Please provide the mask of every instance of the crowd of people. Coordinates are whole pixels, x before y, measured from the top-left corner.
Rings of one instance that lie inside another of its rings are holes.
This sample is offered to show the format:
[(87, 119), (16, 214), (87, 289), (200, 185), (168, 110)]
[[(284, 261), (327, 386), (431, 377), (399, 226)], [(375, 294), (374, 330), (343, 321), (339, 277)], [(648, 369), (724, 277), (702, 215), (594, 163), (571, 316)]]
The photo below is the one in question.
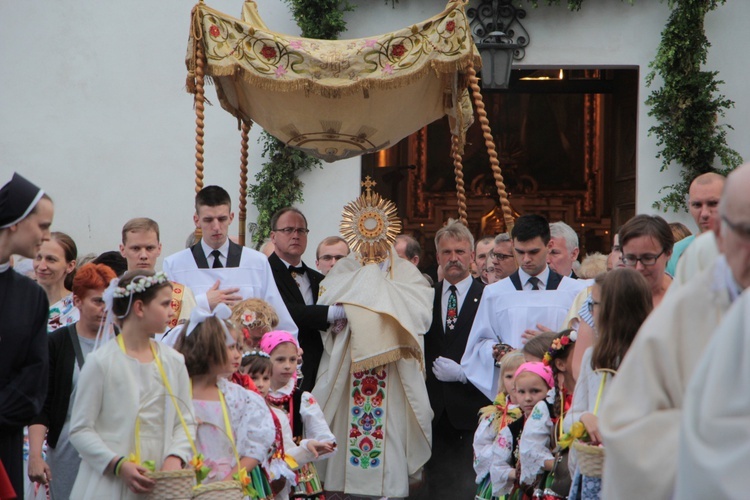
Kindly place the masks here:
[(238, 245), (228, 235), (234, 215), (229, 194), (219, 186), (206, 186), (196, 195), (194, 222), (200, 236), (157, 266), (161, 251), (159, 223), (147, 217), (124, 221), (118, 251), (81, 257), (73, 239), (53, 226), (54, 202), (43, 190), (17, 173), (0, 190), (0, 498), (133, 498), (156, 491), (167, 477), (187, 480), (198, 489), (220, 483), (241, 489), (246, 498), (379, 499), (667, 498), (697, 495), (737, 498), (743, 490), (741, 467), (750, 457), (744, 442), (750, 399), (728, 389), (746, 366), (744, 334), (750, 327), (744, 290), (750, 283), (750, 163), (724, 177), (709, 172), (691, 182), (687, 208), (699, 228), (696, 236), (656, 215), (636, 214), (615, 232), (611, 254), (580, 255), (578, 236), (569, 225), (534, 214), (519, 216), (510, 232), (477, 239), (461, 222), (449, 221), (434, 236), (438, 280), (418, 270), (423, 248), (412, 235), (400, 234), (387, 251), (365, 251), (337, 235), (323, 239), (316, 248), (315, 270), (301, 261), (308, 245), (308, 219), (294, 206), (279, 210), (271, 219), (271, 235), (261, 252)]

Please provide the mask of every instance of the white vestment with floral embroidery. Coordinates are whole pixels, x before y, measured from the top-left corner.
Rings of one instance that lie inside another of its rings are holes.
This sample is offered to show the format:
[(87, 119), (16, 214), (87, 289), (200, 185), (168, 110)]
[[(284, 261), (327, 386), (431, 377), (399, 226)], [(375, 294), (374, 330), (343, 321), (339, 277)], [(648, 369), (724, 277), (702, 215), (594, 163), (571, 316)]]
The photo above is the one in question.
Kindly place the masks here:
[(334, 327), (323, 333), (325, 348), (313, 394), (317, 399), (341, 449), (325, 466), (318, 467), (327, 491), (338, 491), (356, 495), (406, 497), (409, 489), (409, 476), (419, 471), (431, 455), (431, 421), (433, 416), (426, 389), (423, 368), (422, 335), (431, 326), (433, 293), (417, 269), (410, 263), (397, 257), (392, 270), (382, 270), (376, 265), (362, 266), (351, 257), (339, 262), (321, 284), (320, 304), (342, 303), (347, 313), (347, 324), (340, 332), (334, 332)]

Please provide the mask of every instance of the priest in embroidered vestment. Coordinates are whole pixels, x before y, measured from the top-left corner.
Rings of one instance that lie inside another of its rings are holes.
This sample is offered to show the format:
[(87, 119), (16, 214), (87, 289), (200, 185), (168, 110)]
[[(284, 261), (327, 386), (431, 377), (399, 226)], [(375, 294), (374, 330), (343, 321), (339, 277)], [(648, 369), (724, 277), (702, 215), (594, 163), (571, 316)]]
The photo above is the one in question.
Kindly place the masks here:
[[(336, 323), (323, 333), (324, 350), (313, 395), (317, 398), (333, 433), (342, 449), (319, 468), (326, 490), (332, 493), (331, 498), (387, 497), (402, 498), (409, 494), (409, 478), (419, 474), (431, 454), (431, 421), (433, 416), (425, 384), (423, 337), (432, 320), (433, 292), (415, 266), (393, 254), (387, 257), (392, 240), (387, 238), (400, 230), (400, 222), (395, 217), (395, 206), (371, 192), (368, 187), (367, 193), (345, 208), (342, 230), (346, 238), (348, 228), (357, 227), (365, 231), (351, 230), (349, 241), (354, 251), (349, 257), (338, 262), (322, 283), (319, 304), (343, 304), (347, 317), (346, 325)], [(383, 204), (384, 210), (370, 210)], [(363, 243), (364, 238), (376, 243)]]

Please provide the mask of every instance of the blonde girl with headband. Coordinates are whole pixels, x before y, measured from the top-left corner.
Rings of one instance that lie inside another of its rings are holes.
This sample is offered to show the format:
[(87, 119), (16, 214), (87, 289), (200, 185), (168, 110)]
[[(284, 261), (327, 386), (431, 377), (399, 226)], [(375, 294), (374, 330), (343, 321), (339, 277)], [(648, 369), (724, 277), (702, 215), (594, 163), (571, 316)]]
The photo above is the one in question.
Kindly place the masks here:
[(474, 468), (476, 475), (476, 482), (479, 486), (476, 497), (480, 499), (496, 498), (491, 493), (491, 474), (493, 455), (493, 445), (500, 435), (500, 431), (506, 427), (512, 425), (511, 433), (514, 434), (514, 442), (518, 443), (518, 438), (523, 427), (523, 413), (513, 399), (514, 389), (514, 378), (515, 372), (524, 361), (524, 356), (521, 351), (517, 350), (505, 354), (500, 360), (501, 371), (498, 392), (493, 404), (480, 409), (479, 423), (474, 435), (473, 445), (474, 453)]
[[(299, 346), (296, 339), (289, 333), (284, 331), (275, 331), (264, 334), (259, 346), (270, 357), (271, 363), (270, 389), (266, 399), (281, 423), (285, 455), (292, 458), (299, 467), (316, 460), (327, 458), (335, 450), (336, 442), (316, 401), (308, 391), (303, 393), (299, 410), (305, 429), (305, 438), (297, 445), (294, 440), (294, 436), (301, 436), (302, 432), (292, 427), (294, 409), (293, 404), (293, 394), (295, 389)], [(288, 499), (290, 483), (275, 498)]]
[(192, 385), (192, 402), (197, 422), (196, 445), (208, 470), (204, 470), (205, 477), (199, 477), (205, 483), (230, 480), (236, 475), (240, 480), (247, 478), (247, 486), (256, 467), (267, 460), (268, 452), (274, 440), (274, 426), (264, 401), (261, 396), (227, 380), (240, 367), (241, 355), (238, 330), (226, 320), (231, 316), (231, 310), (224, 304), (218, 304), (210, 314), (196, 307), (192, 312), (189, 322), (184, 326), (175, 346), (176, 350), (183, 354)]
[(493, 497), (514, 492), (524, 493), (531, 497), (539, 475), (552, 469), (554, 465), (554, 458), (551, 452), (552, 420), (552, 403), (549, 398), (555, 386), (552, 370), (542, 362), (525, 362), (519, 366), (514, 375), (514, 396), (523, 413), (524, 422), (520, 438), (515, 437), (508, 426), (500, 431), (500, 435), (493, 445), (493, 464), (490, 472), (493, 486)]
[(102, 343), (88, 356), (80, 374), (71, 419), (70, 440), (83, 458), (70, 498), (133, 499), (152, 490), (156, 483), (147, 476), (146, 462), (155, 470), (172, 471), (184, 468), (192, 455), (191, 442), (194, 424), (189, 407), (190, 403), (189, 380), (183, 357), (171, 348), (153, 341), (154, 334), (163, 332), (173, 313), (171, 306), (172, 292), (170, 283), (164, 273), (140, 270), (125, 273), (121, 279), (112, 281), (103, 294), (108, 313), (107, 323), (99, 332), (100, 340), (104, 340), (114, 317), (120, 325), (120, 336)]
[(246, 350), (259, 349), (260, 341), (263, 335), (275, 329), (279, 323), (279, 319), (273, 307), (264, 300), (256, 298), (250, 298), (238, 303), (232, 307), (232, 312), (231, 321), (242, 331), (242, 338)]

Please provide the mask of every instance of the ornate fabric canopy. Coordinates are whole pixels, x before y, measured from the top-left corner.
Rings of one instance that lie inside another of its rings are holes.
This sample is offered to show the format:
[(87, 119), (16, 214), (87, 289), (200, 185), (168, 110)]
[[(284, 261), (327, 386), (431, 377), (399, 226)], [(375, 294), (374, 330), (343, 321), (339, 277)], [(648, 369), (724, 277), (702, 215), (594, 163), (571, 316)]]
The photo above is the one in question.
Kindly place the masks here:
[(194, 8), (187, 58), (189, 91), (195, 92), (195, 72), (198, 54), (203, 54), (205, 75), (213, 78), (222, 107), (237, 118), (249, 123), (254, 122), (285, 143), (327, 161), (334, 161), (376, 151), (393, 145), (404, 137), (447, 114), (451, 120), (451, 127), (461, 149), (466, 130), (472, 123), (472, 110), (465, 71), (471, 64), (478, 69), (482, 62), (474, 46), (463, 3), (450, 1), (444, 11), (430, 19), (395, 32), (361, 39), (331, 41), (308, 39), (276, 33), (268, 29), (258, 14), (255, 2), (246, 1), (241, 20), (219, 12), (201, 3)]

